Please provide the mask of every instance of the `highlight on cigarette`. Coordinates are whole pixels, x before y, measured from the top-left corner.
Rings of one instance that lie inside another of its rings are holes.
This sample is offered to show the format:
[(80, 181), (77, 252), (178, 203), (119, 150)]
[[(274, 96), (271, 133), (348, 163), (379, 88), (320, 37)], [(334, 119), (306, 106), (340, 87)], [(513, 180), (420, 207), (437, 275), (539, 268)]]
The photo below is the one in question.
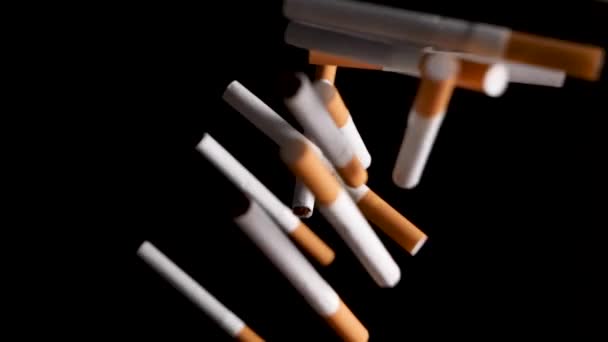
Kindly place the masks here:
[(265, 186), (220, 144), (210, 135), (206, 133), (197, 146), (196, 149), (233, 182), (241, 191), (254, 200), (268, 212), (277, 222), (282, 229), (287, 234), (308, 254), (322, 265), (326, 266), (332, 263), (335, 257), (334, 251), (326, 244), (283, 203)]
[(311, 136), (335, 167), (337, 171), (347, 184), (351, 186), (358, 186), (367, 182), (367, 172), (355, 153), (353, 148), (332, 119), (308, 78), (303, 73), (285, 74), (282, 90), (286, 105), (297, 120)]
[(415, 225), (401, 214), (367, 186), (364, 185), (357, 188), (347, 188), (349, 192), (366, 218), (377, 226), (394, 241), (413, 256), (416, 255), (428, 239), (427, 235), (423, 232)]
[(286, 0), (283, 4), (283, 13), (290, 20), (304, 25), (359, 37), (371, 37), (384, 43), (397, 46), (416, 44), (446, 50), (466, 52), (484, 56), (495, 57), (510, 61), (565, 71), (567, 75), (588, 80), (598, 80), (605, 60), (605, 51), (601, 47), (516, 31), (506, 27), (468, 21), (382, 5), (350, 0)]
[(281, 157), (290, 169), (315, 195), (319, 210), (349, 247), (366, 270), (378, 285), (382, 287), (395, 287), (402, 276), (399, 268), (350, 196), (340, 184), (338, 180), (324, 164), (307, 141), (295, 138), (281, 148)]
[(290, 241), (282, 234), (277, 226), (264, 210), (253, 201), (250, 201), (249, 205), (236, 215), (234, 220), (241, 229), (266, 256), (304, 298), (313, 309), (334, 329), (335, 333), (345, 341), (367, 341), (369, 337), (369, 332), (345, 304), (334, 290), (319, 274), (314, 268)]
[(352, 147), (356, 155), (363, 167), (367, 169), (371, 164), (371, 156), (352, 118), (349, 111), (336, 87), (332, 84), (323, 80), (313, 82), (315, 89), (326, 105), (326, 108), (334, 122), (338, 127)]
[(138, 256), (168, 282), (210, 317), (219, 326), (228, 334), (238, 341), (245, 342), (262, 342), (265, 340), (260, 337), (237, 316), (164, 254), (151, 243), (145, 240), (140, 246), (137, 251)]
[(419, 182), (444, 117), (454, 89), (457, 76), (460, 69), (460, 63), (456, 58), (445, 55), (432, 55), (426, 59), (422, 67), (422, 77), (417, 92), (412, 109), (409, 114), (408, 123), (393, 171), (393, 181), (397, 186), (408, 189), (414, 188)]

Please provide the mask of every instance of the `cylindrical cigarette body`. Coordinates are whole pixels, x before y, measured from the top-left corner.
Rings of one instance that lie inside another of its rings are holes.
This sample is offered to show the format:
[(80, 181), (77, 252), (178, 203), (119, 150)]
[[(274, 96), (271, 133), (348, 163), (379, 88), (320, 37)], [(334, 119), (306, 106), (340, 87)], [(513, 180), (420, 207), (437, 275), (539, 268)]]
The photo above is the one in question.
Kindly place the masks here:
[(422, 76), (413, 106), (408, 118), (408, 123), (393, 171), (393, 180), (396, 185), (403, 188), (413, 188), (418, 184), (445, 114), (454, 88), (459, 69), (459, 63), (457, 59), (446, 55), (432, 55), (426, 59), (423, 65)]
[(604, 61), (604, 50), (598, 47), (513, 31), (509, 28), (468, 21), (363, 2), (343, 0), (285, 0), (283, 10), (285, 16), (293, 21), (337, 31), (355, 32), (359, 34), (376, 36), (400, 44), (421, 44), (447, 50), (458, 50), (486, 56), (503, 57), (513, 61), (565, 70), (567, 74), (589, 80), (595, 80), (599, 77)]
[(303, 136), (296, 130), (278, 114), (250, 91), (237, 81), (233, 81), (227, 87), (223, 95), (223, 99), (255, 126), (280, 146), (287, 139), (292, 136)]
[(351, 198), (340, 185), (338, 180), (322, 162), (308, 142), (295, 138), (281, 149), (281, 157), (295, 175), (302, 180), (315, 195), (320, 211), (342, 238), (378, 285), (382, 287), (393, 287), (400, 281), (401, 271), (380, 240)]
[(366, 218), (377, 226), (393, 240), (412, 255), (417, 253), (427, 240), (427, 236), (417, 227), (373, 191), (365, 185), (358, 188), (347, 188), (351, 196)]
[(327, 111), (322, 101), (314, 90), (308, 78), (303, 73), (299, 73), (294, 76), (288, 78), (284, 87), (285, 103), (294, 116), (303, 127), (307, 134), (311, 136), (335, 167), (338, 172), (345, 182), (351, 186), (358, 186), (367, 182), (367, 172), (357, 157), (349, 142), (336, 125)]
[(239, 189), (257, 202), (273, 217), (284, 231), (291, 236), (299, 231), (296, 236), (306, 236), (309, 238), (296, 240), (305, 251), (323, 265), (327, 265), (331, 263), (335, 257), (334, 251), (319, 238), (283, 203), (249, 171), (241, 164), (210, 135), (206, 133), (196, 148), (201, 153), (236, 185)]
[(246, 326), (244, 322), (199, 284), (152, 244), (146, 240), (138, 249), (137, 255), (178, 290), (188, 298), (220, 326), (225, 331), (231, 336), (240, 341), (247, 342), (255, 342), (264, 341), (258, 335)]
[(335, 123), (346, 138), (353, 148), (356, 155), (363, 167), (367, 169), (371, 164), (371, 156), (354, 122), (350, 113), (337, 89), (333, 84), (321, 80), (315, 82), (314, 85), (315, 89), (326, 105), (327, 110)]
[(340, 336), (347, 337), (346, 341), (367, 341), (369, 334), (359, 320), (351, 313), (344, 318), (336, 316), (343, 315), (344, 304), (337, 294), (295, 247), (279, 230), (275, 223), (270, 218), (256, 203), (252, 201), (246, 211), (235, 218), (235, 222), (240, 226), (243, 231), (283, 274), (319, 315), (326, 319)]
[(292, 204), (292, 209), (295, 215), (302, 218), (308, 218), (312, 216), (314, 210), (315, 200), (314, 194), (298, 179), (296, 178), (295, 182), (293, 199)]

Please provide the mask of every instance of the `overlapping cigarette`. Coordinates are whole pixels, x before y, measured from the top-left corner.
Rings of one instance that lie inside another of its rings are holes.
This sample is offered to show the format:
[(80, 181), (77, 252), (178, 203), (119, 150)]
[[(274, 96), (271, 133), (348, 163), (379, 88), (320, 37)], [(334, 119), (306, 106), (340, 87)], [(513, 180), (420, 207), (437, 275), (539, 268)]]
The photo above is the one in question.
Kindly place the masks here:
[(381, 37), (397, 44), (417, 44), (445, 50), (463, 51), (485, 56), (498, 57), (517, 62), (541, 66), (565, 71), (568, 75), (594, 81), (599, 78), (604, 61), (604, 50), (598, 47), (514, 31), (506, 27), (473, 22), (391, 7), (357, 1), (341, 0), (285, 0), (283, 8), (284, 15), (290, 20), (335, 31), (348, 32)]
[(408, 123), (393, 171), (393, 180), (396, 185), (403, 188), (414, 188), (419, 182), (428, 158), (444, 117), (455, 86), (461, 63), (456, 58), (446, 55), (432, 55), (427, 58), (422, 66), (422, 76), (412, 109), (409, 114)]
[(212, 295), (178, 266), (152, 244), (146, 240), (138, 249), (137, 255), (164, 278), (173, 286), (195, 304), (232, 337), (241, 342), (263, 342), (264, 340), (260, 337), (237, 316)]
[(326, 106), (326, 108), (334, 122), (346, 138), (354, 150), (355, 154), (361, 163), (363, 167), (367, 169), (371, 164), (371, 156), (352, 118), (348, 109), (344, 103), (340, 94), (334, 85), (325, 81), (322, 80), (314, 82), (314, 86), (317, 93), (324, 102)]
[(331, 118), (322, 101), (316, 93), (308, 77), (302, 73), (298, 73), (287, 78), (283, 87), (285, 102), (287, 107), (302, 126), (332, 163), (340, 175), (348, 185), (355, 187), (365, 183), (368, 177), (367, 172), (358, 158), (349, 142)]
[[(309, 63), (314, 64), (334, 63), (342, 67), (349, 67), (396, 72), (410, 76), (420, 77), (420, 66), (429, 55), (439, 53), (444, 53), (416, 46), (396, 47), (384, 43), (367, 41), (363, 39), (290, 22), (286, 34), (286, 39), (295, 45), (309, 49)], [(457, 86), (481, 92), (493, 97), (501, 96), (506, 89), (509, 79), (509, 67), (496, 59), (481, 59), (470, 58), (461, 60), (462, 67), (457, 79)], [(469, 56), (462, 53), (462, 57)], [(326, 51), (337, 54), (331, 54)]]
[(294, 138), (286, 144), (281, 147), (281, 158), (295, 175), (302, 180), (305, 184), (314, 194), (320, 210), (323, 215), (333, 226), (377, 284), (382, 287), (393, 287), (400, 281), (401, 271), (378, 237), (355, 204), (353, 200), (340, 184), (338, 180), (323, 163), (312, 145), (309, 141), (299, 138)]
[[(296, 178), (292, 203), (293, 212), (300, 217), (307, 218), (312, 216), (314, 210), (315, 200), (314, 195), (300, 180)], [(315, 80), (324, 80), (333, 84), (335, 80), (337, 69), (336, 65), (318, 65), (315, 70)]]
[(267, 214), (252, 200), (247, 208), (234, 219), (243, 231), (282, 273), (299, 292), (316, 312), (323, 317), (339, 336), (345, 341), (359, 342), (368, 341), (369, 337), (368, 331), (344, 303), (331, 286), (327, 283), (289, 240), (281, 233), (276, 225)]
[(308, 254), (324, 266), (328, 265), (335, 259), (335, 252), (328, 246), (282, 202), (249, 171), (210, 135), (206, 133), (195, 149), (201, 153), (224, 174), (242, 191), (257, 202), (261, 206), (276, 220), (280, 227)]
[(395, 209), (366, 185), (363, 185), (357, 188), (346, 187), (351, 196), (361, 211), (367, 219), (376, 225), (393, 240), (412, 255), (416, 255), (428, 239), (427, 235)]

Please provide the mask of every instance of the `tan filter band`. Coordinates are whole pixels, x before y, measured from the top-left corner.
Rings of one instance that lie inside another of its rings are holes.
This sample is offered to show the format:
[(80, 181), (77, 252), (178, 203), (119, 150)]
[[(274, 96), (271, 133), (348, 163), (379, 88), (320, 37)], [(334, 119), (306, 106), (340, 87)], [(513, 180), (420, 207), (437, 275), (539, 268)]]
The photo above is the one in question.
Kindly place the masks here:
[(319, 65), (316, 67), (315, 74), (315, 79), (320, 80), (326, 80), (333, 84), (335, 81), (337, 70), (337, 66), (335, 65)]
[(358, 319), (344, 303), (341, 300), (338, 309), (334, 314), (325, 318), (328, 323), (341, 338), (343, 341), (350, 342), (365, 342), (369, 340), (369, 332)]
[(327, 266), (332, 263), (335, 258), (335, 252), (322, 240), (305, 224), (301, 223), (295, 230), (290, 233), (290, 237), (295, 241), (297, 245), (305, 251), (309, 255), (319, 262), (322, 266)]
[(374, 192), (370, 190), (356, 203), (366, 218), (377, 226), (393, 240), (408, 252), (413, 255), (418, 251), (422, 244), (426, 241), (427, 237), (424, 233)]
[(368, 179), (368, 174), (366, 169), (365, 169), (355, 154), (351, 160), (343, 167), (336, 167), (337, 172), (338, 172), (346, 184), (352, 187), (358, 187), (366, 183)]
[(240, 342), (264, 342), (265, 340), (263, 339), (247, 326), (245, 326), (235, 337), (236, 340)]
[(416, 112), (423, 116), (431, 117), (445, 112), (450, 101), (457, 80), (459, 68), (459, 61), (453, 57), (435, 54), (423, 58), (420, 64), (421, 72), (421, 78), (419, 87), (414, 102), (414, 108)]
[(599, 79), (604, 62), (605, 51), (602, 48), (590, 45), (576, 43), (519, 32), (512, 32), (503, 58), (519, 62), (563, 70), (569, 75), (592, 81)]
[(352, 59), (315, 50), (309, 50), (309, 64), (318, 65), (335, 65), (339, 67), (355, 68), (359, 69), (382, 70), (382, 66), (362, 62)]
[(302, 181), (315, 196), (317, 202), (325, 206), (331, 205), (337, 198), (341, 187), (337, 179), (323, 163), (306, 141), (299, 139), (290, 139), (281, 149), (281, 156), (283, 160), (288, 166), (292, 173)]
[(349, 116), (350, 118), (350, 113), (343, 100), (337, 88), (333, 87), (334, 89), (334, 94), (329, 101), (326, 106), (334, 121), (338, 127), (343, 127), (347, 123)]

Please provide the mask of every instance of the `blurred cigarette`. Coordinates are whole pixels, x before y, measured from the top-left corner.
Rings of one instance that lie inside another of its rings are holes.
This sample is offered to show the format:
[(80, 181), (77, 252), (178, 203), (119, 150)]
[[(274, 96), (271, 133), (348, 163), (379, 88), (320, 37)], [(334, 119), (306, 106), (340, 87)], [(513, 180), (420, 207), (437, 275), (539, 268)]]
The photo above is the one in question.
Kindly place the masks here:
[(452, 95), (459, 69), (459, 63), (456, 58), (446, 55), (437, 54), (428, 57), (422, 67), (422, 75), (412, 109), (409, 114), (408, 121), (404, 136), (393, 171), (393, 180), (396, 185), (403, 188), (413, 188), (418, 184), (440, 127)]
[(346, 187), (349, 193), (361, 211), (367, 219), (376, 225), (393, 240), (412, 255), (416, 255), (427, 240), (427, 236), (416, 226), (365, 185), (356, 188)]
[(368, 331), (343, 302), (331, 286), (327, 283), (289, 240), (281, 233), (276, 225), (268, 215), (252, 200), (249, 206), (234, 219), (243, 231), (283, 274), (319, 315), (325, 319), (328, 323), (343, 340), (356, 342), (367, 341), (369, 337)]
[(289, 75), (283, 87), (284, 92), (285, 104), (297, 120), (311, 136), (335, 167), (340, 175), (348, 185), (355, 187), (365, 183), (368, 177), (367, 172), (356, 155), (353, 148), (331, 117), (321, 99), (313, 88), (307, 76), (301, 73), (294, 75)]
[(352, 118), (348, 109), (344, 103), (340, 94), (336, 87), (330, 83), (321, 80), (314, 83), (314, 87), (317, 93), (324, 102), (327, 110), (335, 123), (353, 148), (356, 155), (363, 167), (367, 169), (371, 164), (371, 156)]
[(243, 192), (253, 199), (269, 213), (277, 222), (282, 229), (308, 254), (315, 259), (322, 265), (327, 266), (335, 259), (335, 252), (328, 246), (304, 223), (264, 185), (209, 134), (205, 134), (197, 146), (197, 150), (202, 154), (224, 174)]
[(337, 70), (337, 66), (335, 65), (319, 65), (316, 67), (315, 74), (315, 79), (318, 80), (325, 80), (334, 85), (335, 81)]
[(238, 341), (247, 342), (263, 342), (264, 340), (243, 323), (244, 322), (199, 284), (152, 244), (146, 240), (139, 248), (137, 252), (138, 256), (167, 281), (196, 305), (214, 321), (226, 332)]
[(314, 194), (320, 211), (342, 238), (377, 284), (382, 287), (393, 287), (400, 281), (401, 271), (352, 199), (341, 186), (338, 180), (323, 163), (314, 149), (308, 141), (295, 138), (281, 148), (281, 157), (291, 170)]
[(296, 178), (294, 189), (294, 193), (292, 203), (292, 209), (295, 215), (301, 218), (308, 218), (312, 216), (314, 210), (315, 200), (314, 194), (298, 179)]
[(514, 31), (506, 27), (473, 22), (403, 9), (357, 1), (341, 0), (285, 0), (283, 7), (284, 15), (290, 20), (330, 30), (382, 37), (396, 44), (418, 44), (446, 50), (462, 51), (485, 56), (498, 57), (517, 62), (536, 65), (565, 71), (568, 75), (594, 81), (599, 78), (604, 61), (604, 50), (599, 47)]

